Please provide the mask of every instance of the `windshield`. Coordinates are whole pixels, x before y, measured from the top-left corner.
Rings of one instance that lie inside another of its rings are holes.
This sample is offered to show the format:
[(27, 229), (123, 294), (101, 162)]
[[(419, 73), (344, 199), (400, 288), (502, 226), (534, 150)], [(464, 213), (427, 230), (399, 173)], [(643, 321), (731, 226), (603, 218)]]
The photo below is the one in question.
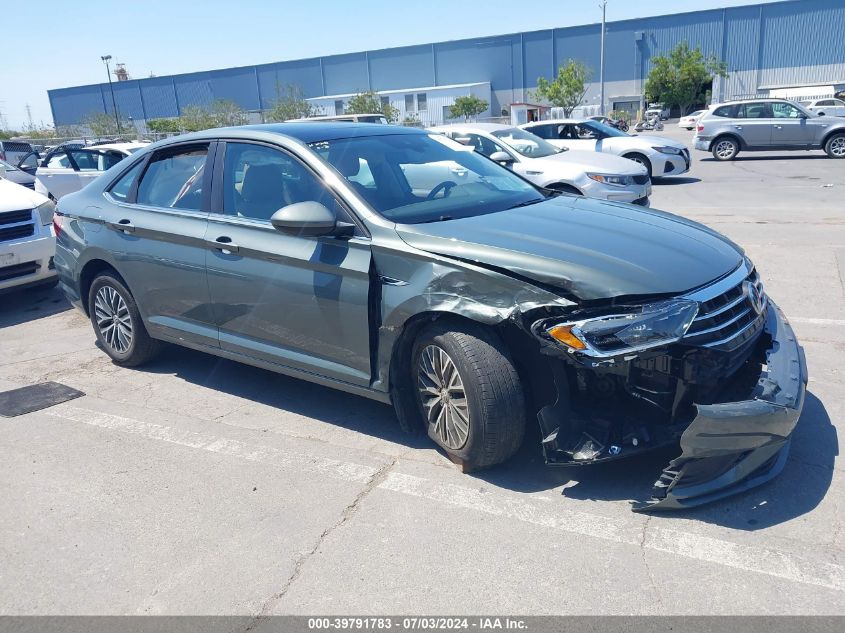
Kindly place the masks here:
[(627, 137), (629, 135), (615, 128), (596, 121), (585, 121), (579, 125), (584, 128), (588, 128), (596, 131), (605, 137)]
[(560, 153), (562, 150), (554, 146), (537, 136), (524, 130), (516, 128), (510, 128), (492, 132), (493, 136), (497, 137), (508, 145), (513, 149), (524, 156), (532, 158), (539, 158)]
[(340, 139), (311, 143), (310, 147), (337, 170), (375, 211), (392, 222), (407, 224), (443, 221), (493, 213), (545, 199), (534, 187), (505, 168), (441, 135), (396, 134)]

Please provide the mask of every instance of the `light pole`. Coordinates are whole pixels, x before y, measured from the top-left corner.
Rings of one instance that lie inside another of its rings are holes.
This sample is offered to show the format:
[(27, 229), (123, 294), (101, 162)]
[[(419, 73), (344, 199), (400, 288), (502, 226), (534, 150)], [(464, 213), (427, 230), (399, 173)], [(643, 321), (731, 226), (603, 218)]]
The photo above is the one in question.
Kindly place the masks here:
[(116, 103), (109, 66), (109, 62), (113, 57), (110, 55), (100, 56), (107, 69), (107, 76), (111, 94), (111, 98), (113, 103), (113, 108), (118, 134), (121, 134), (121, 128)]
[(603, 117), (605, 114), (605, 86), (604, 82), (605, 50), (605, 30), (606, 8), (607, 0), (602, 0), (601, 4), (602, 12), (601, 34), (600, 69), (600, 113)]

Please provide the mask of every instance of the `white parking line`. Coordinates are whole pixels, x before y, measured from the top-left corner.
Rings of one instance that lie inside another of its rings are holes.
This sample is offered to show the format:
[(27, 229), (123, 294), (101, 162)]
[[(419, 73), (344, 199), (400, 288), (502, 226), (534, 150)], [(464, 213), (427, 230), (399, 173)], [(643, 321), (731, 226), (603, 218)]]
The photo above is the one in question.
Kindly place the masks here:
[(811, 324), (818, 325), (837, 325), (841, 326), (845, 325), (845, 320), (841, 319), (830, 319), (806, 317), (789, 317), (790, 322)]
[[(563, 502), (550, 504), (550, 498), (531, 495), (522, 497), (488, 492), (469, 487), (435, 482), (425, 478), (391, 471), (376, 488), (511, 519), (559, 531), (647, 549), (787, 580), (845, 592), (845, 568), (835, 563), (808, 559), (793, 553), (738, 543), (654, 525), (643, 531), (645, 517), (633, 515), (623, 518), (612, 518), (567, 509)], [(42, 412), (49, 416), (251, 461), (290, 466), (348, 481), (368, 482), (378, 470), (373, 467), (273, 448), (265, 445), (250, 445), (240, 441), (175, 428), (69, 405), (61, 405)]]
[(368, 482), (378, 469), (368, 466), (289, 451), (282, 451), (266, 445), (248, 445), (239, 441), (196, 432), (178, 430), (171, 427), (73, 406), (61, 406), (42, 412), (47, 415), (112, 430), (120, 431), (183, 446), (231, 456), (250, 461), (265, 462), (294, 467), (304, 470), (324, 474), (334, 478), (347, 481)]

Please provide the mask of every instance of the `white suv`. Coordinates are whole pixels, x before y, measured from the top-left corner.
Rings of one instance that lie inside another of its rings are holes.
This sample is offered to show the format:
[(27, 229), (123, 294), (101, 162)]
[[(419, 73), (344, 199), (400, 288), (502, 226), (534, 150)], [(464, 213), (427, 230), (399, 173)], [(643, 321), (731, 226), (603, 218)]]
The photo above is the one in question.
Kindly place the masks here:
[(54, 204), (46, 197), (4, 178), (5, 169), (0, 166), (0, 293), (9, 290), (57, 283), (57, 277), (53, 262), (55, 251), (55, 235), (52, 227)]

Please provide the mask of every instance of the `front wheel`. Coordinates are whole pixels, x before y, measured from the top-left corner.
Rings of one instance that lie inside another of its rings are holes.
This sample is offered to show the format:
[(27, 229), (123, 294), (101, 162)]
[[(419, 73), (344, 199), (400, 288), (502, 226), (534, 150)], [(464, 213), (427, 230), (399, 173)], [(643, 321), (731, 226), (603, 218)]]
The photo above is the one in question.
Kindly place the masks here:
[(829, 157), (839, 159), (845, 158), (845, 133), (837, 133), (830, 137), (825, 144), (825, 151)]
[(721, 161), (729, 161), (734, 159), (739, 152), (739, 145), (733, 138), (718, 138), (713, 144), (711, 151), (715, 159)]
[(525, 401), (521, 382), (506, 347), (494, 332), (478, 325), (445, 322), (432, 324), (422, 332), (414, 344), (411, 368), (416, 402), (429, 436), (466, 470), (479, 469), (503, 462), (514, 454), (522, 443), (525, 427)]
[(133, 297), (120, 278), (115, 273), (105, 272), (98, 275), (91, 284), (88, 298), (89, 314), (98, 342), (116, 364), (129, 367), (141, 365), (155, 357), (160, 351), (162, 344), (150, 337), (144, 325)]

